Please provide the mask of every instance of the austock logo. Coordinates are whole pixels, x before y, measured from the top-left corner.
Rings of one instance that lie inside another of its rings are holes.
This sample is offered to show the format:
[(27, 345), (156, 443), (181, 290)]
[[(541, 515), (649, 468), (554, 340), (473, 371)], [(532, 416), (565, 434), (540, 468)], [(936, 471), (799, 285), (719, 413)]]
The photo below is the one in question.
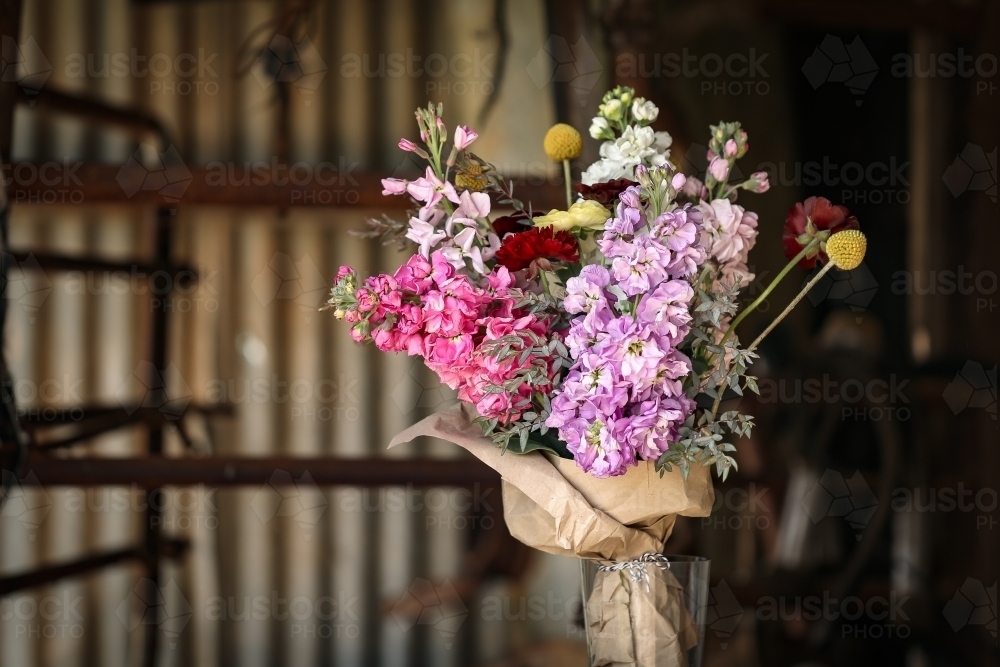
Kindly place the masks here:
[(318, 308), (326, 293), (327, 285), (322, 273), (309, 255), (304, 255), (296, 261), (290, 255), (278, 252), (274, 254), (269, 262), (255, 277), (251, 283), (251, 289), (261, 306), (267, 306), (275, 301), (288, 300), (294, 303), (309, 317)]
[(871, 302), (877, 292), (879, 285), (871, 271), (863, 261), (860, 266), (850, 271), (837, 270), (828, 272), (813, 288), (807, 295), (811, 303), (816, 306), (827, 300), (841, 303), (849, 307), (854, 313), (859, 314), (863, 312)]
[(734, 52), (725, 55), (717, 53), (693, 54), (685, 47), (678, 53), (654, 53), (647, 59), (647, 53), (636, 54), (627, 53), (618, 55), (615, 64), (615, 74), (619, 79), (652, 78), (679, 78), (701, 79), (700, 94), (729, 95), (766, 95), (770, 92), (769, 75), (763, 65), (770, 54), (757, 52), (755, 48), (750, 48), (746, 54)]
[(176, 420), (181, 417), (193, 397), (193, 393), (184, 380), (175, 364), (171, 363), (163, 370), (158, 369), (150, 361), (142, 361), (118, 388), (115, 395), (119, 403), (130, 415), (139, 408), (155, 408), (170, 420)]
[(176, 203), (181, 199), (193, 179), (193, 175), (183, 161), (176, 147), (171, 145), (162, 153), (158, 153), (153, 145), (141, 144), (119, 171), (115, 179), (127, 197), (131, 198), (141, 191), (156, 191), (167, 203)]
[(268, 481), (260, 488), (251, 501), (251, 507), (262, 523), (268, 523), (277, 517), (292, 517), (303, 531), (306, 541), (311, 540), (313, 531), (327, 508), (328, 502), (307, 470), (296, 479), (288, 472), (283, 470), (275, 470)]
[(814, 90), (827, 83), (843, 83), (856, 98), (855, 104), (860, 107), (862, 103), (861, 97), (868, 89), (878, 72), (878, 67), (874, 59), (860, 38), (856, 37), (850, 44), (845, 44), (841, 38), (828, 34), (803, 65), (802, 70)]
[(990, 198), (993, 203), (997, 203), (997, 147), (987, 154), (981, 146), (968, 142), (962, 151), (944, 173), (942, 179), (952, 195), (956, 198), (968, 191), (982, 191)]
[(0, 599), (0, 619), (3, 623), (6, 639), (27, 639), (34, 642), (40, 639), (79, 640), (85, 635), (83, 608), (83, 596), (74, 595), (64, 588), (61, 593), (39, 597), (36, 592), (17, 596), (8, 595)]
[[(307, 35), (296, 44), (287, 36), (276, 34), (254, 62), (252, 71), (257, 82), (265, 89), (276, 83), (292, 83), (300, 93), (314, 94), (326, 74), (328, 67)], [(305, 104), (310, 104), (308, 97)]]
[(742, 607), (726, 581), (722, 578), (717, 585), (709, 589), (709, 602), (705, 609), (706, 616), (705, 621), (707, 628), (711, 630), (720, 641), (720, 649), (725, 650), (728, 646), (728, 641), (734, 632), (742, 617), (744, 611)]
[(539, 90), (551, 83), (567, 83), (575, 93), (581, 106), (587, 103), (586, 97), (598, 82), (603, 71), (600, 61), (586, 39), (582, 36), (572, 46), (561, 36), (551, 35), (527, 66), (527, 73)]
[(444, 640), (446, 649), (451, 649), (453, 645), (452, 641), (470, 613), (454, 587), (448, 580), (437, 586), (427, 579), (416, 578), (393, 608), (391, 614), (403, 632), (407, 632), (416, 625), (432, 626)]
[(878, 509), (878, 500), (859, 470), (850, 479), (846, 479), (842, 473), (828, 468), (802, 500), (802, 507), (814, 524), (827, 517), (843, 517), (855, 531), (857, 540), (861, 541), (865, 527)]
[(119, 605), (116, 611), (116, 615), (126, 629), (131, 632), (142, 626), (156, 625), (167, 639), (171, 649), (176, 649), (178, 639), (193, 615), (193, 610), (184, 597), (175, 581), (171, 579), (165, 586), (156, 586), (149, 578), (140, 578), (127, 597)]
[(0, 262), (7, 267), (7, 276), (0, 274), (0, 291), (2, 298), (18, 303), (28, 315), (29, 323), (34, 325), (38, 311), (52, 290), (52, 284), (34, 256), (30, 254), (19, 262), (12, 254), (4, 252), (0, 258)]
[(905, 607), (911, 597), (890, 589), (888, 596), (876, 595), (862, 597), (854, 595), (839, 598), (831, 595), (830, 590), (824, 590), (821, 595), (789, 596), (763, 596), (757, 600), (755, 615), (758, 621), (791, 621), (827, 624), (837, 624), (840, 628), (840, 638), (865, 639), (905, 639), (911, 636), (910, 616)]
[(52, 500), (39, 483), (37, 477), (31, 470), (24, 477), (34, 488), (30, 490), (25, 489), (12, 471), (1, 470), (2, 484), (7, 490), (0, 516), (13, 518), (20, 522), (28, 532), (29, 540), (34, 541), (41, 524), (49, 512), (53, 504)]
[(33, 37), (29, 37), (27, 41), (19, 46), (13, 37), (4, 35), (0, 40), (0, 50), (2, 54), (0, 58), (0, 78), (4, 82), (14, 82), (26, 93), (30, 95), (37, 94), (44, 85), (53, 70), (52, 66), (41, 51)]
[(997, 420), (997, 365), (988, 371), (982, 363), (969, 360), (946, 387), (943, 393), (943, 398), (955, 416), (968, 408), (983, 408), (990, 415), (993, 420)]
[(402, 414), (409, 415), (416, 410), (435, 410), (456, 400), (446, 386), (422, 372), (423, 364), (411, 364), (406, 374), (396, 385), (391, 393), (392, 400)]
[(953, 597), (944, 605), (943, 614), (953, 631), (957, 632), (967, 626), (984, 626), (995, 639), (997, 635), (997, 582), (988, 588), (979, 580), (968, 577)]

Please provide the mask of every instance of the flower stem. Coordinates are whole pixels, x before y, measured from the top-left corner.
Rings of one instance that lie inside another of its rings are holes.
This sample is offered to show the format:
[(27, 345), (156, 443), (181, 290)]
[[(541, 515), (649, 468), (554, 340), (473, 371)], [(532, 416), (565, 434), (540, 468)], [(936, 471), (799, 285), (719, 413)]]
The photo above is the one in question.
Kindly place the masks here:
[(819, 244), (820, 239), (815, 239), (808, 244), (793, 258), (788, 263), (762, 293), (737, 316), (732, 322), (720, 343), (722, 347), (734, 333), (739, 323), (751, 312), (761, 305), (782, 280), (798, 262), (802, 260), (812, 250)]
[[(795, 307), (827, 273), (834, 265), (832, 261), (828, 261), (826, 265), (802, 288), (798, 294), (786, 307), (753, 342), (750, 346), (746, 348), (746, 352), (752, 352), (763, 340)], [(724, 392), (728, 385), (728, 379), (724, 379), (717, 391), (717, 395), (713, 404), (711, 414), (712, 420), (714, 420), (721, 402)]]
[(570, 166), (570, 160), (562, 160), (565, 183), (567, 202), (567, 211), (572, 205), (572, 186)]
[(759, 336), (753, 342), (748, 349), (753, 351), (762, 341), (795, 307), (827, 273), (834, 265), (832, 261), (828, 261), (826, 265), (805, 285), (799, 293)]

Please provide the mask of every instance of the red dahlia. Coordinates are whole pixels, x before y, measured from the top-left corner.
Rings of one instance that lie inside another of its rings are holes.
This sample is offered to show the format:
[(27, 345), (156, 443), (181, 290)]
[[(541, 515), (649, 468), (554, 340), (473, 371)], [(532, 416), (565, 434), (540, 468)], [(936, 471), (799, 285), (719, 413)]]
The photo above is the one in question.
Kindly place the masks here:
[(848, 209), (841, 205), (834, 205), (828, 200), (822, 197), (810, 197), (803, 202), (797, 203), (788, 211), (784, 227), (783, 240), (786, 257), (792, 259), (816, 238), (820, 238), (820, 244), (807, 254), (798, 264), (801, 268), (812, 269), (818, 261), (827, 262), (828, 258), (825, 252), (825, 242), (832, 234), (849, 229), (859, 229), (859, 224), (855, 216), (851, 215)]
[(568, 231), (554, 231), (552, 227), (542, 227), (507, 235), (495, 255), (497, 262), (513, 272), (528, 268), (533, 276), (538, 270), (551, 270), (551, 262), (579, 262), (579, 249), (575, 237)]

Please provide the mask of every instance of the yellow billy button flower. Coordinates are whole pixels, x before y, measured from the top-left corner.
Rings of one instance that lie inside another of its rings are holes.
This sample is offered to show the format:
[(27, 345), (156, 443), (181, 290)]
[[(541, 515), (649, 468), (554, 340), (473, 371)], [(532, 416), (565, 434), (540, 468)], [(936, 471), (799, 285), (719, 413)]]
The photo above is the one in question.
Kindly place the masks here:
[(839, 232), (831, 236), (826, 242), (826, 252), (831, 262), (839, 269), (847, 271), (857, 268), (865, 257), (867, 243), (865, 235), (859, 230), (851, 229)]
[(581, 154), (583, 144), (581, 134), (569, 124), (560, 123), (551, 127), (546, 134), (543, 143), (544, 151), (553, 160), (558, 162), (575, 159)]
[(608, 211), (598, 202), (591, 200), (585, 200), (574, 203), (567, 211), (551, 209), (547, 215), (534, 217), (533, 222), (536, 227), (552, 226), (556, 231), (589, 230), (603, 230), (607, 220), (611, 217)]

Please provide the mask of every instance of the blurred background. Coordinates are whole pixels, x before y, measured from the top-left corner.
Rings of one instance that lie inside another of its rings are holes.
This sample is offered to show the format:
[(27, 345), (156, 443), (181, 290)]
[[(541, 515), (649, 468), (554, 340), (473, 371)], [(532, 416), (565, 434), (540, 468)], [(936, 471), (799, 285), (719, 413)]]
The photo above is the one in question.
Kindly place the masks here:
[[(679, 520), (667, 551), (712, 558), (707, 666), (868, 665), (909, 667), (996, 665), (1000, 444), (997, 436), (998, 270), (997, 170), (999, 2), (978, 1), (594, 0), (382, 0), (248, 1), (2, 0), (0, 109), (3, 251), (2, 517), (0, 521), (0, 666), (227, 665), (585, 666), (578, 563), (524, 548), (506, 533), (497, 476), (451, 444), (428, 440), (385, 451), (392, 434), (455, 399), (419, 363), (357, 346), (320, 306), (338, 265), (349, 262), (364, 273), (395, 269), (406, 254), (347, 233), (371, 216), (402, 214), (400, 198), (382, 198), (379, 178), (414, 173), (396, 141), (416, 135), (413, 108), (442, 101), (448, 125), (469, 124), (481, 132), (475, 151), (516, 181), (515, 193), (544, 211), (559, 204), (563, 183), (540, 144), (550, 124), (568, 121), (585, 134), (603, 91), (627, 84), (661, 107), (655, 127), (674, 135), (672, 158), (687, 174), (703, 170), (709, 123), (739, 119), (751, 138), (742, 172), (769, 171), (771, 190), (739, 201), (761, 216), (750, 299), (785, 265), (780, 239), (786, 209), (806, 196), (823, 195), (852, 209), (870, 241), (866, 262), (853, 272), (830, 274), (767, 341), (755, 369), (762, 392), (744, 405), (759, 425), (738, 447), (739, 472), (718, 485), (713, 517)], [(759, 332), (810, 276), (797, 268), (740, 333)], [(597, 156), (597, 143), (588, 138), (576, 174)]]

